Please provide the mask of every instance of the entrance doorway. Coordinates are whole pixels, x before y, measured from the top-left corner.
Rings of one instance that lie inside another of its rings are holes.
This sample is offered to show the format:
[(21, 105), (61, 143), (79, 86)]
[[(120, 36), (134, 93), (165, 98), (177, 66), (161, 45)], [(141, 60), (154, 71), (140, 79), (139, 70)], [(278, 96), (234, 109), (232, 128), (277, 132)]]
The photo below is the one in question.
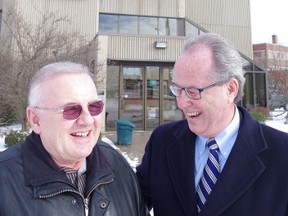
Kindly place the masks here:
[(171, 82), (171, 73), (174, 67), (167, 67), (155, 65), (141, 65), (139, 66), (122, 65), (118, 66), (110, 66), (107, 75), (106, 114), (106, 130), (115, 130), (115, 123), (117, 119), (123, 119), (128, 120), (135, 124), (137, 130), (152, 130), (159, 125), (164, 123), (182, 119), (184, 114), (177, 108), (175, 97), (170, 93), (169, 86)]

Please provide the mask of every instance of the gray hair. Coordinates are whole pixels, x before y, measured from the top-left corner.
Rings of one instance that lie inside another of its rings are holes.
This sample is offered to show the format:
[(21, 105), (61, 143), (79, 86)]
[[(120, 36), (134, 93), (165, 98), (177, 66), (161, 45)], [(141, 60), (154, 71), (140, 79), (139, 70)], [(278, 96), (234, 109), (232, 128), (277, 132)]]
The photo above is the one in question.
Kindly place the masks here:
[(239, 90), (237, 95), (234, 100), (235, 104), (236, 103), (241, 100), (244, 94), (244, 90), (245, 80), (243, 67), (242, 63), (242, 59), (239, 53), (232, 44), (228, 40), (221, 36), (217, 34), (211, 33), (206, 33), (193, 38), (188, 39), (185, 43), (183, 52), (191, 50), (201, 44), (211, 48), (213, 54), (213, 58), (214, 66), (211, 70), (211, 78), (212, 78), (218, 81), (227, 81), (232, 78), (234, 78), (238, 81), (239, 85)]
[(30, 83), (30, 87), (28, 96), (28, 100), (29, 106), (39, 106), (41, 101), (41, 83), (56, 76), (63, 74), (69, 74), (76, 73), (85, 74), (89, 76), (92, 80), (92, 77), (88, 67), (84, 65), (77, 63), (70, 62), (66, 61), (68, 62), (58, 62), (49, 64), (43, 67), (34, 74)]

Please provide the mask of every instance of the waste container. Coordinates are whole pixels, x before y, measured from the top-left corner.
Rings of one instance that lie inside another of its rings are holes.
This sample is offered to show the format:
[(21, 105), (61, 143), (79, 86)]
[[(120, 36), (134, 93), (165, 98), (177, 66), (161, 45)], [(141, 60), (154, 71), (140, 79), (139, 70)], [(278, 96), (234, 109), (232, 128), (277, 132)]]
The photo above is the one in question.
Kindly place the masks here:
[(132, 144), (132, 138), (133, 130), (135, 127), (135, 125), (131, 122), (127, 120), (118, 120), (116, 121), (117, 133), (117, 144), (123, 145), (124, 144)]

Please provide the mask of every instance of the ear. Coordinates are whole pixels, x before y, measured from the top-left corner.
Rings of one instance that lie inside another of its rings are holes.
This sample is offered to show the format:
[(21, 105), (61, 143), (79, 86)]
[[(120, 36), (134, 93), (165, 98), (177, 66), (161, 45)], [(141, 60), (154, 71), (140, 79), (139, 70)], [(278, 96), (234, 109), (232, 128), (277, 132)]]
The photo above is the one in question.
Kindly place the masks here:
[(232, 78), (227, 84), (227, 94), (229, 102), (233, 103), (235, 98), (236, 98), (237, 95), (239, 90), (239, 84), (237, 80), (238, 79)]
[(40, 119), (37, 113), (35, 108), (31, 107), (27, 107), (26, 112), (27, 118), (30, 125), (34, 132), (38, 134), (40, 133), (40, 122), (39, 118)]

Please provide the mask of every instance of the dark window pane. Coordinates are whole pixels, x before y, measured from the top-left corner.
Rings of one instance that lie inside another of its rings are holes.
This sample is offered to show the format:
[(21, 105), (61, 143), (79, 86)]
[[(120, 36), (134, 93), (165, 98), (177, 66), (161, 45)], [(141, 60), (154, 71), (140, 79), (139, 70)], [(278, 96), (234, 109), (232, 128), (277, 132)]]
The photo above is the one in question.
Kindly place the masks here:
[(116, 15), (112, 15), (100, 14), (99, 17), (99, 32), (112, 33), (117, 33), (118, 21), (118, 16)]
[(135, 16), (120, 16), (119, 31), (120, 33), (127, 34), (137, 34), (137, 17)]
[(246, 73), (245, 75), (246, 81), (244, 96), (243, 100), (244, 106), (249, 109), (249, 108), (254, 107), (254, 99), (253, 95), (254, 91), (253, 88), (254, 90), (253, 81), (253, 74), (251, 73)]
[(264, 73), (259, 73), (255, 74), (255, 89), (256, 93), (255, 97), (256, 101), (256, 106), (266, 107), (266, 87), (265, 85), (266, 77)]
[(153, 35), (157, 35), (157, 18), (153, 17), (140, 17), (139, 20), (140, 21), (139, 24), (139, 34)]
[(185, 20), (183, 19), (176, 19), (177, 25), (176, 24), (177, 30), (177, 36), (185, 36)]

